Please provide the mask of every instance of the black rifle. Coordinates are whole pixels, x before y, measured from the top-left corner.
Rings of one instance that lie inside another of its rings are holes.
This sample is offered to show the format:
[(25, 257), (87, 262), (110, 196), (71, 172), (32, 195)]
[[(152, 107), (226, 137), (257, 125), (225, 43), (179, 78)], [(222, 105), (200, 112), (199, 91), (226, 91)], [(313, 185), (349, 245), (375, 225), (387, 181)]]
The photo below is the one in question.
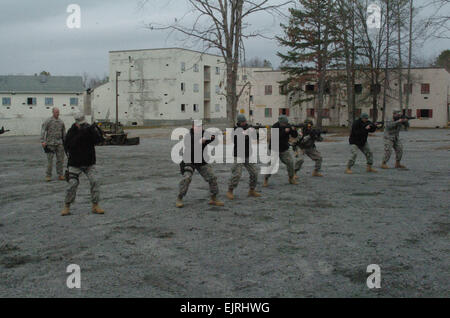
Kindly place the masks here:
[(3, 126), (0, 130), (0, 135), (10, 131), (11, 130), (5, 130)]
[(374, 123), (369, 121), (366, 124), (372, 127), (375, 127), (375, 129), (380, 129), (384, 128), (384, 123), (385, 125), (384, 121), (379, 121)]
[[(312, 128), (312, 129), (305, 131), (303, 137), (296, 142), (293, 146), (293, 150), (296, 151), (298, 147), (299, 148), (302, 149), (314, 147), (315, 141), (319, 142), (323, 141), (322, 134), (326, 134), (329, 132), (328, 131), (316, 128)], [(310, 138), (305, 139), (308, 135)]]

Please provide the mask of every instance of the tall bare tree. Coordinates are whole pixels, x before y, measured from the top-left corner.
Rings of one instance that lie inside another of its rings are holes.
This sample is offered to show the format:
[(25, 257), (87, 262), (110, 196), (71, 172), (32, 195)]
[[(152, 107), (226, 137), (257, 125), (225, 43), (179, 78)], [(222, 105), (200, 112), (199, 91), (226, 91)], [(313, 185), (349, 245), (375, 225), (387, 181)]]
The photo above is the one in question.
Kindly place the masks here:
[[(259, 30), (250, 30), (249, 25), (246, 21), (249, 17), (258, 13), (265, 13), (271, 15), (283, 15), (282, 8), (293, 2), (288, 0), (274, 4), (275, 1), (262, 0), (184, 0), (190, 6), (191, 10), (179, 19), (175, 19), (174, 23), (167, 25), (163, 25), (152, 23), (147, 26), (152, 30), (169, 30), (182, 34), (188, 38), (199, 40), (204, 44), (205, 51), (211, 49), (217, 49), (224, 58), (227, 78), (226, 79), (227, 118), (230, 124), (234, 124), (236, 116), (238, 100), (245, 88), (244, 85), (238, 93), (237, 88), (237, 76), (239, 63), (243, 54), (244, 46), (244, 40), (251, 38), (264, 36)], [(151, 1), (145, 0), (143, 5)]]

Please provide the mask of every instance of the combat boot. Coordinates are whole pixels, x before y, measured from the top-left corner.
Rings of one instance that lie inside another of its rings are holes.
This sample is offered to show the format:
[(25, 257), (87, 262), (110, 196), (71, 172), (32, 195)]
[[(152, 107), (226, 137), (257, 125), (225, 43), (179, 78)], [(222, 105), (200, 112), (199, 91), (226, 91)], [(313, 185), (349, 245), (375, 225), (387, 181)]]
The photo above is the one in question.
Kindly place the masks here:
[(264, 179), (263, 187), (268, 187), (268, 180), (269, 179), (265, 178)]
[(214, 194), (212, 197), (211, 195), (211, 201), (210, 199), (209, 205), (220, 206), (224, 206), (224, 203), (218, 200)]
[(70, 215), (70, 206), (69, 204), (65, 204), (63, 209), (61, 213), (61, 216), (65, 216)]
[(400, 161), (397, 161), (395, 167), (397, 169), (406, 169), (406, 167), (400, 164)]
[(52, 181), (51, 177), (47, 176), (45, 179), (46, 182), (51, 182)]
[(318, 170), (314, 170), (312, 174), (313, 177), (323, 177), (323, 173), (322, 175)]
[(383, 162), (381, 166), (382, 169), (389, 169), (389, 168), (385, 162)]
[(250, 189), (248, 195), (250, 197), (260, 197), (263, 196), (259, 193), (254, 190), (256, 189)]
[(184, 206), (184, 204), (181, 197), (178, 196), (176, 202), (176, 207), (179, 208), (183, 208)]
[(367, 165), (367, 172), (370, 173), (377, 173), (378, 171), (374, 169), (373, 169), (372, 165)]
[(92, 212), (95, 214), (103, 214), (106, 212), (103, 209), (102, 210), (98, 204), (93, 204), (92, 208)]
[(346, 172), (345, 170), (345, 174), (353, 174), (353, 173), (350, 167), (347, 167)]
[(226, 194), (227, 198), (230, 200), (234, 200), (234, 198), (233, 189), (229, 189), (227, 193)]
[(289, 183), (293, 185), (298, 185), (298, 183), (295, 179), (294, 177), (290, 178), (289, 179)]

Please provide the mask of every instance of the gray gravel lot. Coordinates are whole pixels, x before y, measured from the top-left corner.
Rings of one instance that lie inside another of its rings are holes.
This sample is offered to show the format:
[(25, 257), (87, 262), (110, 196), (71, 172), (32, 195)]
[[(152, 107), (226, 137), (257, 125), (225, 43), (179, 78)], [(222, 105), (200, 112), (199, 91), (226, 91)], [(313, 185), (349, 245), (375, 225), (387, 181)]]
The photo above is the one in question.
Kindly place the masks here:
[[(351, 177), (343, 174), (349, 155), (348, 137), (330, 136), (318, 146), (324, 157), (324, 179), (310, 177), (314, 164), (306, 157), (299, 186), (288, 185), (284, 165), (267, 189), (260, 189), (265, 197), (259, 199), (247, 198), (248, 175), (245, 171), (234, 202), (226, 201), (225, 196), (231, 165), (214, 165), (221, 191), (220, 198), (227, 202), (224, 208), (208, 206), (208, 187), (199, 175), (195, 175), (183, 209), (175, 209), (175, 200), (180, 178), (179, 169), (170, 159), (170, 129), (133, 130), (142, 137), (140, 147), (97, 147), (98, 173), (102, 183), (102, 205), (108, 213), (103, 217), (90, 214), (88, 180), (82, 176), (77, 201), (69, 217), (59, 216), (67, 183), (59, 181), (44, 183), (45, 157), (36, 137), (0, 137), (0, 297), (425, 297), (450, 297), (449, 255), (450, 130), (414, 130), (402, 132), (407, 170), (390, 170), (368, 175), (365, 171), (365, 162), (361, 153)], [(71, 290), (66, 287), (66, 267), (71, 264), (81, 265), (81, 290)], [(368, 264), (377, 264), (381, 267), (382, 289), (370, 291), (366, 284)], [(383, 153), (382, 132), (369, 139), (378, 167)]]

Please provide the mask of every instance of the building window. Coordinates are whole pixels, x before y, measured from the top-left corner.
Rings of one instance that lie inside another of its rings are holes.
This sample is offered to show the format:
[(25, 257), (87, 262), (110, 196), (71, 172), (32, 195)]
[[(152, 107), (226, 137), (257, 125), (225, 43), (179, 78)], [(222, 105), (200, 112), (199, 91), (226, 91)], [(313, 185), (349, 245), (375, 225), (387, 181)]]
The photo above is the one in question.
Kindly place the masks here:
[(186, 66), (185, 62), (181, 62), (181, 72), (185, 72)]
[(330, 117), (330, 113), (329, 109), (325, 108), (326, 109), (322, 109), (322, 118), (328, 118)]
[(54, 105), (53, 98), (51, 97), (46, 97), (45, 100), (45, 106), (52, 106)]
[(220, 75), (220, 68), (218, 67), (215, 68), (215, 73), (216, 75)]
[(279, 115), (284, 115), (289, 116), (289, 109), (287, 108), (280, 108), (279, 111)]
[(282, 95), (286, 95), (287, 93), (287, 86), (285, 85), (280, 85), (279, 88), (279, 94)]
[(265, 85), (265, 95), (272, 95), (272, 85)]
[(5, 106), (11, 106), (11, 98), (9, 97), (3, 97), (2, 100), (2, 105)]
[(185, 83), (182, 82), (181, 85), (181, 91), (184, 92), (185, 90)]
[(265, 117), (268, 118), (272, 118), (272, 108), (265, 108)]
[(253, 116), (254, 112), (253, 114), (253, 110), (249, 110), (249, 115), (252, 116)]
[(216, 94), (220, 94), (220, 86), (215, 86), (215, 90)]
[(248, 77), (247, 75), (243, 75), (242, 78), (243, 81), (247, 81)]
[(220, 105), (221, 104), (216, 104), (215, 107), (215, 112), (220, 112), (220, 108), (221, 110)]
[(237, 82), (238, 80), (239, 82), (240, 77), (238, 74), (236, 77)]
[(199, 68), (198, 64), (194, 64), (194, 72), (199, 72)]
[(195, 93), (199, 92), (199, 84), (194, 84), (193, 86), (193, 90)]
[(371, 84), (370, 87), (370, 93), (373, 94), (379, 94), (381, 91), (381, 85), (379, 84)]
[(362, 112), (362, 109), (361, 108), (357, 108), (355, 111), (355, 117), (360, 117)]
[(194, 112), (198, 112), (199, 110), (199, 105), (197, 104), (193, 104), (193, 110)]
[(417, 117), (420, 118), (433, 118), (433, 110), (431, 109), (417, 109)]
[(363, 87), (362, 84), (355, 84), (354, 87), (355, 94), (360, 95), (358, 94), (362, 94)]
[(28, 97), (27, 100), (27, 105), (36, 105), (36, 98), (34, 97)]
[[(404, 84), (403, 87), (403, 91), (406, 95), (408, 88), (408, 84)], [(413, 86), (413, 85), (411, 82), (409, 86), (409, 94), (412, 94)]]
[(70, 106), (78, 106), (78, 98), (70, 98)]
[(252, 104), (253, 103), (254, 99), (253, 95), (251, 95), (249, 96), (249, 100)]
[(305, 92), (308, 93), (313, 93), (315, 90), (315, 85), (313, 84), (309, 84), (305, 86)]
[(186, 104), (181, 104), (181, 112), (185, 112), (186, 110)]
[(421, 84), (421, 94), (429, 94), (430, 92), (430, 84), (426, 83), (425, 84)]

